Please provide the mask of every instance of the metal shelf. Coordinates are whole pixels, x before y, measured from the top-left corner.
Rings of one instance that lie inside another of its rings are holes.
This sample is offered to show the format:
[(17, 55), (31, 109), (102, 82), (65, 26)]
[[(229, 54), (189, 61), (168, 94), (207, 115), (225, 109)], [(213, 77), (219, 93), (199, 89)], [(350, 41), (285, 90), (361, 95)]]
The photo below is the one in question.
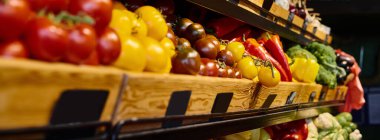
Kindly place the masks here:
[[(115, 132), (114, 139), (163, 139), (204, 139), (218, 137), (230, 134), (263, 127), (279, 124), (296, 120), (314, 117), (324, 112), (332, 112), (339, 106), (345, 104), (341, 102), (323, 102), (321, 103), (312, 103), (297, 105), (290, 105), (276, 108), (256, 110), (232, 113), (213, 114), (193, 116), (178, 116), (172, 117), (151, 119), (139, 120), (131, 120), (120, 123)], [(136, 123), (158, 122), (164, 120), (176, 120), (197, 119), (201, 118), (217, 118), (220, 120), (214, 121), (209, 121), (204, 123), (192, 124), (168, 128), (164, 128), (142, 131), (127, 133), (119, 133), (122, 127)]]
[(326, 42), (318, 38), (313, 34), (295, 25), (288, 21), (278, 17), (269, 12), (269, 11), (254, 4), (250, 5), (255, 8), (262, 14), (272, 17), (276, 20), (280, 20), (286, 23), (292, 27), (300, 30), (304, 34), (310, 35), (313, 39), (312, 40), (307, 38), (301, 34), (298, 34), (290, 30), (289, 28), (283, 27), (277, 24), (272, 20), (263, 16), (253, 13), (236, 5), (236, 1), (230, 0), (186, 0), (189, 2), (196, 4), (205, 8), (213, 11), (242, 21), (246, 23), (264, 30), (272, 32), (278, 34), (282, 37), (292, 41), (300, 44), (305, 45), (313, 41), (317, 41), (323, 43)]

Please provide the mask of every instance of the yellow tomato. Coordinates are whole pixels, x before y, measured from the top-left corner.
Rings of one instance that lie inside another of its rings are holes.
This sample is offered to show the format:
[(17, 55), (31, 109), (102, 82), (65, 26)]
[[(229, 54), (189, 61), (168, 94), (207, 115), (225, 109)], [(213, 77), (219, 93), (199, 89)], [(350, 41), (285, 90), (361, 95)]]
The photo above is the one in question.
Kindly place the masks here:
[(162, 71), (158, 72), (159, 73), (170, 73), (172, 67), (171, 58), (169, 57), (167, 57), (167, 60), (166, 60), (168, 64), (167, 65)]
[(172, 58), (175, 54), (175, 48), (174, 44), (169, 38), (165, 37), (161, 40), (160, 44), (161, 42), (161, 45), (164, 49), (167, 54), (168, 56), (169, 54), (169, 58)]
[(123, 10), (127, 10), (127, 9), (121, 2), (117, 1), (113, 1), (113, 8), (116, 9)]
[(157, 40), (162, 40), (166, 35), (168, 31), (168, 27), (165, 20), (159, 11), (155, 8), (151, 6), (143, 6), (139, 8), (134, 12), (142, 19), (143, 19), (147, 26), (148, 30), (148, 36), (153, 38)]
[(126, 13), (121, 10), (117, 9), (113, 9), (112, 12), (112, 18), (110, 23), (109, 26), (114, 29), (121, 39), (122, 40), (126, 40), (125, 38), (129, 37), (131, 35), (132, 29), (132, 21)]
[(243, 44), (239, 42), (232, 42), (228, 44), (226, 49), (232, 52), (234, 60), (236, 61), (240, 61), (238, 60), (242, 59), (244, 52), (245, 52), (245, 48)]
[(141, 40), (141, 41), (146, 50), (146, 54), (147, 63), (145, 69), (147, 71), (160, 73), (161, 72), (167, 67), (168, 63), (167, 58), (169, 58), (165, 51), (162, 47), (160, 43), (156, 40), (150, 37), (144, 37), (139, 39)]
[(242, 74), (243, 77), (249, 79), (253, 80), (258, 74), (258, 69), (254, 63), (253, 59), (250, 57), (246, 57), (242, 58), (238, 63), (237, 66), (240, 70)]
[(222, 44), (219, 46), (220, 50), (225, 50), (226, 48), (226, 46)]
[(273, 67), (273, 74), (275, 75), (272, 75), (272, 69), (269, 67), (262, 67), (260, 70), (258, 75), (259, 81), (261, 84), (267, 87), (273, 87), (279, 84), (280, 80), (281, 80), (281, 76), (279, 72), (276, 68)]
[(142, 37), (147, 36), (148, 30), (147, 31), (147, 26), (143, 19), (139, 17), (134, 13), (130, 11), (126, 10), (123, 11), (129, 16), (129, 17), (132, 21), (132, 35), (133, 35), (137, 37)]
[(121, 40), (121, 50), (120, 54), (118, 58), (114, 63), (113, 65), (120, 68), (133, 71), (139, 71), (139, 72), (143, 71), (146, 65), (146, 53), (145, 49), (139, 41), (138, 39), (130, 35), (126, 37), (124, 37), (124, 40)]

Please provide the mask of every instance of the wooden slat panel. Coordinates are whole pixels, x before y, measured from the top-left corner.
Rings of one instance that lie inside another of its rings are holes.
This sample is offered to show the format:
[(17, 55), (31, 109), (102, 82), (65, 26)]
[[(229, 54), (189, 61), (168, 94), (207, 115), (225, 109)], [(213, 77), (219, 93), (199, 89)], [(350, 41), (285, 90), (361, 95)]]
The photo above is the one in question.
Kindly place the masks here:
[(300, 95), (302, 88), (302, 84), (289, 82), (281, 82), (280, 84), (275, 87), (268, 88), (268, 87), (263, 86), (260, 88), (256, 98), (255, 99), (251, 104), (251, 109), (257, 109), (261, 108), (267, 98), (270, 94), (276, 94), (276, 97), (272, 104), (271, 103), (270, 108), (281, 106), (284, 106), (288, 97), (289, 96), (291, 92), (297, 92), (297, 95), (294, 101), (297, 101), (297, 97), (299, 93)]
[(304, 84), (301, 92), (297, 98), (296, 103), (308, 103), (310, 98), (310, 95), (314, 92), (315, 94), (313, 102), (318, 102), (319, 97), (321, 92), (322, 86), (318, 84)]
[[(101, 89), (110, 91), (100, 121), (110, 121), (112, 117), (122, 81), (122, 72), (116, 69), (100, 67), (78, 66), (68, 64), (54, 63), (49, 63), (30, 60), (8, 60), (0, 59), (0, 129), (8, 129), (24, 127), (35, 127), (48, 125), (53, 107), (60, 96), (62, 91), (70, 89)], [(83, 101), (84, 105), (87, 101)]]
[(286, 20), (287, 20), (289, 15), (289, 11), (286, 10), (277, 4), (275, 3), (273, 3), (269, 11), (270, 12), (275, 15), (280, 17)]
[(168, 74), (164, 75), (147, 73), (127, 73), (128, 77), (128, 84), (123, 95), (121, 103), (117, 113), (117, 120), (130, 119), (136, 117), (160, 117), (164, 116), (168, 105), (168, 101), (173, 91), (191, 90), (192, 92), (186, 115), (201, 114), (206, 114), (210, 113), (217, 93), (228, 92), (233, 92), (233, 96), (227, 112), (241, 111), (249, 109), (249, 105), (255, 85), (251, 80), (223, 78), (199, 76), (180, 75)]

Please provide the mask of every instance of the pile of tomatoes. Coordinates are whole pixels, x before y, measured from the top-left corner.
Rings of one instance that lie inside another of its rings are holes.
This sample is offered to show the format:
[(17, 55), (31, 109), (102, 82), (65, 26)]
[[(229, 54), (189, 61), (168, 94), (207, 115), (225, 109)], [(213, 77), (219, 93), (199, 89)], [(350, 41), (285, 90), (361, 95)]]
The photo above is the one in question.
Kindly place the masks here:
[[(177, 53), (172, 59), (173, 67), (172, 72), (182, 74), (190, 74), (194, 75), (197, 74), (205, 76), (219, 77), (238, 78), (242, 78), (242, 74), (235, 64), (244, 53), (244, 46), (237, 46), (233, 43), (228, 45), (227, 49), (214, 35), (206, 34), (205, 30), (201, 24), (195, 23), (189, 19), (183, 18), (177, 21), (174, 28), (175, 32), (178, 37), (174, 35), (168, 35), (173, 36), (174, 40), (177, 40)], [(239, 57), (233, 57), (235, 56), (241, 56)]]
[[(161, 2), (151, 1), (153, 6), (133, 3), (126, 6), (121, 2), (109, 0), (7, 0), (0, 2), (0, 56), (7, 58), (29, 58), (52, 62), (66, 62), (75, 64), (98, 65), (111, 65), (126, 70), (140, 72), (144, 71), (158, 73), (173, 73), (219, 77), (257, 79), (264, 81), (273, 77), (273, 70), (257, 65), (256, 58), (246, 53), (245, 47), (242, 42), (221, 40), (206, 32), (202, 25), (185, 18), (177, 18), (173, 21), (174, 5), (173, 0), (165, 0)], [(274, 84), (270, 83), (266, 85), (276, 85), (276, 79)]]
[(35, 59), (52, 62), (61, 61), (76, 64), (89, 64), (94, 65), (101, 64), (108, 65), (113, 63), (119, 55), (120, 51), (120, 41), (119, 37), (114, 30), (108, 27), (112, 14), (112, 0), (8, 0), (0, 2), (0, 56), (8, 58), (25, 58), (29, 57)]

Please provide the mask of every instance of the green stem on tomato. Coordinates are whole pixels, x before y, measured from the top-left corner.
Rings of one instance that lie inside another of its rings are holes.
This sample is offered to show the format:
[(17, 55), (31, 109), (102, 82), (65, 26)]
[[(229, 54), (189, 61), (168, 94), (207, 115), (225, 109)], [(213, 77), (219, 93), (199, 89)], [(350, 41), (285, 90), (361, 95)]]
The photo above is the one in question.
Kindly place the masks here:
[(275, 78), (274, 71), (274, 69), (272, 63), (270, 63), (270, 66), (272, 74), (272, 78)]

